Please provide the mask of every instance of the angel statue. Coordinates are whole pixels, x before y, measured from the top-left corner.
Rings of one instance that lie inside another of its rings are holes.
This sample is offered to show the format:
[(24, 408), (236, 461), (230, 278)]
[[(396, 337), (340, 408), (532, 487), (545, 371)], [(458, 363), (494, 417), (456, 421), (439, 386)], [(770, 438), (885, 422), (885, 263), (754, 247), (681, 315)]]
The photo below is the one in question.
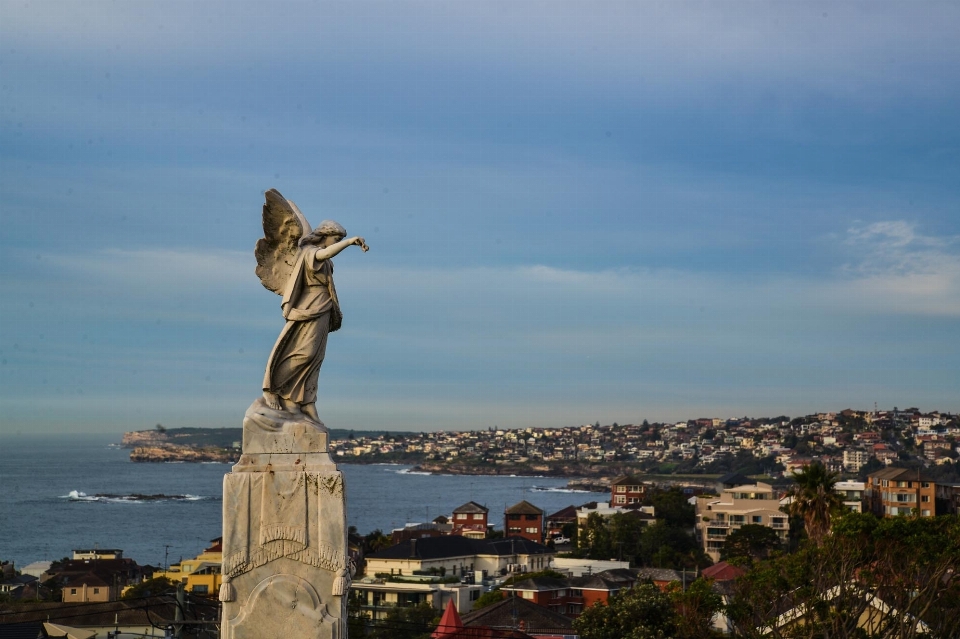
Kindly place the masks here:
[(266, 190), (262, 216), (264, 235), (256, 244), (257, 274), (264, 287), (282, 296), (281, 309), (286, 322), (270, 354), (262, 385), (264, 404), (271, 410), (288, 412), (297, 419), (305, 417), (323, 428), (316, 407), (319, 371), (324, 358), (328, 334), (341, 328), (342, 316), (334, 284), (332, 258), (351, 245), (357, 245), (365, 252), (369, 249), (361, 237), (346, 238), (346, 230), (337, 222), (326, 220), (312, 230), (304, 216), (293, 202), (286, 199), (275, 189)]

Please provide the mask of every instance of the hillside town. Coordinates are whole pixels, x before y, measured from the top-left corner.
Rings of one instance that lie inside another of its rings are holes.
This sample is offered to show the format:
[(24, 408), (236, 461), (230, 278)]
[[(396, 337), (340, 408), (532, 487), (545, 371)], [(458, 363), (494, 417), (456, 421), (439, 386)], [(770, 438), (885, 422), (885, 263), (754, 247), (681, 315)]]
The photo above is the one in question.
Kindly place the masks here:
[[(694, 419), (682, 422), (463, 432), (345, 435), (331, 443), (331, 452), (340, 463), (414, 461), (424, 470), (482, 474), (520, 471), (564, 474), (598, 492), (593, 500), (548, 512), (526, 499), (494, 512), (481, 492), (449, 513), (391, 530), (349, 531), (348, 548), (355, 574), (349, 600), (351, 629), (355, 635), (377, 637), (400, 626), (441, 629), (481, 628), (541, 639), (584, 636), (597, 609), (616, 607), (631, 596), (667, 597), (674, 608), (686, 597), (708, 597), (714, 604), (698, 623), (703, 636), (742, 635), (749, 624), (809, 624), (808, 612), (786, 592), (776, 618), (753, 619), (728, 613), (751, 595), (752, 580), (775, 562), (799, 561), (805, 552), (852, 541), (830, 522), (858, 521), (877, 536), (890, 526), (935, 527), (948, 549), (952, 524), (960, 515), (960, 479), (956, 474), (960, 420), (953, 414), (896, 408), (888, 411), (844, 411), (789, 418)], [(223, 539), (215, 537), (193, 557), (162, 566), (140, 565), (120, 549), (76, 548), (70, 557), (19, 567), (6, 560), (0, 585), (0, 635), (17, 626), (47, 638), (66, 628), (77, 637), (214, 636), (223, 577)], [(882, 600), (875, 597), (864, 606), (865, 617), (882, 626), (893, 608), (913, 606), (887, 591)], [(126, 435), (136, 446), (197, 436), (174, 430)], [(827, 521), (811, 522), (811, 500), (824, 499)], [(909, 613), (912, 622), (923, 628), (934, 622)], [(835, 579), (816, 596), (827, 596), (840, 585)], [(869, 561), (896, 564), (892, 556), (879, 554)], [(226, 428), (215, 436), (228, 439), (233, 433)], [(942, 587), (954, 588), (951, 576)], [(862, 576), (852, 587), (863, 588)]]
[(611, 475), (618, 471), (654, 474), (720, 474), (735, 470), (779, 479), (816, 461), (832, 471), (850, 475), (882, 467), (897, 460), (925, 467), (949, 465), (936, 473), (946, 476), (960, 455), (960, 420), (955, 414), (896, 408), (870, 411), (848, 409), (793, 418), (703, 418), (673, 423), (599, 424), (560, 428), (491, 429), (478, 431), (421, 433), (402, 436), (389, 433), (337, 440), (330, 446), (338, 460), (350, 463), (397, 461), (419, 463), (422, 469), (469, 474), (519, 473), (576, 476)]
[[(742, 632), (745, 620), (728, 615), (724, 606), (734, 603), (767, 560), (790, 560), (806, 542), (817, 535), (803, 516), (804, 482), (822, 475), (832, 490), (833, 518), (844, 523), (847, 517), (864, 517), (879, 531), (886, 521), (914, 526), (923, 521), (955, 521), (960, 511), (960, 483), (937, 481), (921, 468), (904, 468), (899, 460), (868, 472), (863, 481), (841, 481), (818, 460), (797, 467), (792, 487), (778, 487), (737, 472), (726, 473), (705, 486), (666, 485), (626, 474), (607, 482), (608, 500), (569, 506), (551, 514), (525, 500), (493, 513), (478, 497), (439, 517), (386, 532), (349, 530), (349, 553), (357, 570), (350, 596), (351, 623), (358, 637), (425, 619), (435, 627), (524, 630), (513, 637), (575, 637), (596, 608), (618, 605), (622, 598), (650, 586), (649, 596), (691, 597), (709, 594), (718, 603), (702, 620), (702, 631), (721, 635)], [(77, 628), (77, 637), (210, 636), (223, 579), (222, 539), (217, 537), (195, 557), (161, 567), (139, 565), (119, 549), (77, 548), (69, 558), (17, 567), (4, 561), (0, 597), (0, 637), (11, 626), (37, 628), (40, 636), (57, 636), (57, 627)], [(833, 416), (813, 424), (798, 424), (800, 433), (819, 433), (819, 447), (828, 428), (832, 438), (845, 432)], [(873, 597), (863, 610), (872, 623), (885, 623), (892, 604)], [(809, 614), (801, 604), (792, 603), (775, 621), (791, 628)], [(668, 427), (669, 432), (719, 428), (712, 423)], [(944, 424), (923, 425), (941, 438)], [(789, 421), (765, 429), (772, 432), (794, 427)], [(900, 428), (922, 430), (909, 417)], [(50, 622), (65, 616), (71, 621), (64, 627)], [(910, 616), (919, 627), (927, 628), (926, 621)], [(611, 432), (587, 427), (586, 432)]]

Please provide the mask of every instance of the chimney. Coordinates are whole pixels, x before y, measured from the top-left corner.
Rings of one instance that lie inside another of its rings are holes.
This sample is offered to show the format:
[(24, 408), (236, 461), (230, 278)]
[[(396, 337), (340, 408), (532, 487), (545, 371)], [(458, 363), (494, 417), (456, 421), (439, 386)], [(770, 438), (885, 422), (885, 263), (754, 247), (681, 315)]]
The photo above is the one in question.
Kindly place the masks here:
[(416, 558), (417, 554), (416, 550), (417, 542), (416, 538), (410, 538), (410, 558)]

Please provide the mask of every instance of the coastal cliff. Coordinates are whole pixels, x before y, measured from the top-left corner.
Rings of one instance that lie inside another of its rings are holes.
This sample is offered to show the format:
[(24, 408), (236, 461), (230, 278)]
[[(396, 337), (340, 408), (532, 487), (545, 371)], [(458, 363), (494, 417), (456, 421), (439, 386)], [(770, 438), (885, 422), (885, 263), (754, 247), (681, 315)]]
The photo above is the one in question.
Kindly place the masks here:
[(150, 430), (125, 432), (120, 446), (131, 449), (130, 460), (136, 462), (236, 462), (240, 455), (239, 445), (243, 430), (236, 428), (183, 428), (167, 429), (160, 427)]
[(151, 446), (137, 446), (130, 452), (130, 460), (136, 462), (215, 462), (234, 463), (239, 459), (240, 453), (239, 449), (212, 447), (201, 447), (164, 443), (159, 443)]

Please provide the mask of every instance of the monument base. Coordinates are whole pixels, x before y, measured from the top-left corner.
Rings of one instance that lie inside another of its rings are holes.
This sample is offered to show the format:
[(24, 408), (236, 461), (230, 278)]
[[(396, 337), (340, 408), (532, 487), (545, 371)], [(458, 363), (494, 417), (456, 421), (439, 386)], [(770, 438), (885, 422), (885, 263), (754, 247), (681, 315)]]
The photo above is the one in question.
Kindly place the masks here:
[(346, 599), (351, 576), (347, 553), (343, 477), (328, 457), (326, 433), (308, 420), (280, 419), (264, 424), (262, 398), (252, 404), (244, 419), (243, 456), (224, 479), (223, 508), (223, 584), (220, 597), (223, 602), (221, 636), (225, 639), (278, 639), (290, 637), (341, 639), (346, 637)]

